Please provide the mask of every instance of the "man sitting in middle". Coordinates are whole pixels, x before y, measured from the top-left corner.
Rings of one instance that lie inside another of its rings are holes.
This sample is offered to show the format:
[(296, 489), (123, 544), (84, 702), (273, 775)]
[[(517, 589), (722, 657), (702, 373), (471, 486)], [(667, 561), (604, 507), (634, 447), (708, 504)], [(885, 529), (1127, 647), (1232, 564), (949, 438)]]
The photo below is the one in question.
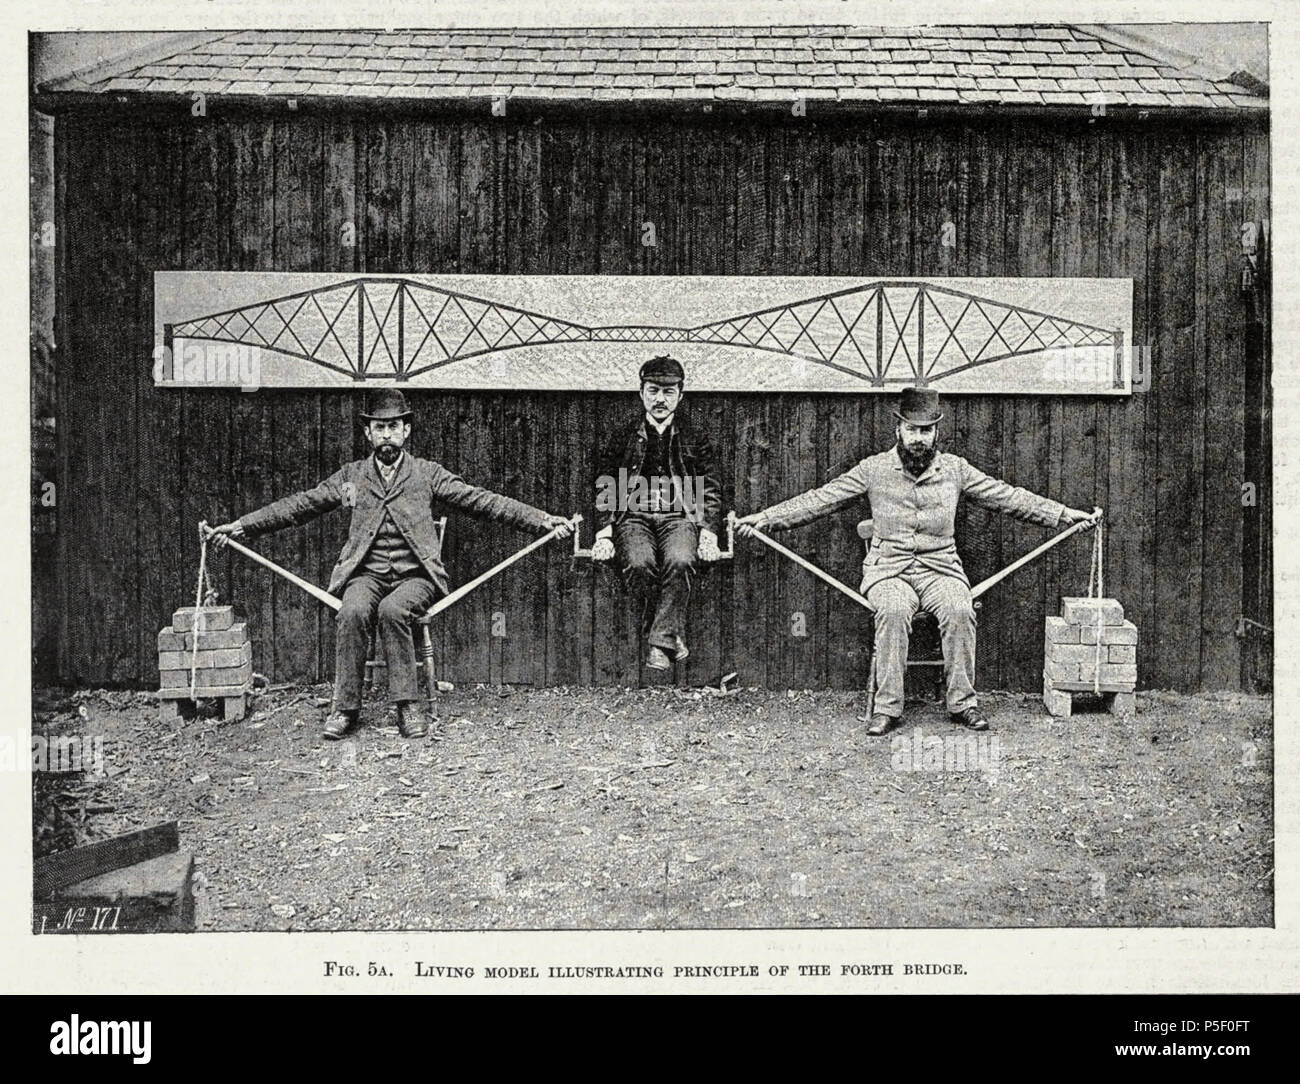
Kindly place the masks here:
[(647, 669), (668, 670), (672, 661), (683, 662), (690, 653), (683, 634), (696, 560), (717, 561), (721, 495), (712, 449), (707, 437), (691, 428), (680, 410), (685, 371), (677, 360), (662, 355), (645, 363), (640, 370), (642, 410), (604, 455), (596, 483), (596, 511), (599, 527), (592, 553), (594, 560), (619, 559), (623, 578), (641, 598), (643, 607), (642, 631), (648, 639)]

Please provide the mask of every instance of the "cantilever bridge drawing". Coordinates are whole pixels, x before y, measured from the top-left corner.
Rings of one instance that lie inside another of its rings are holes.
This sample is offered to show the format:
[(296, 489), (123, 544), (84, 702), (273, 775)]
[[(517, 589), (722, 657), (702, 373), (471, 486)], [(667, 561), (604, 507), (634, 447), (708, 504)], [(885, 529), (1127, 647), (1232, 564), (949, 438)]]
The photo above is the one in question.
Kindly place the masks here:
[(628, 389), (640, 362), (655, 353), (671, 352), (688, 364), (688, 385), (698, 389), (888, 391), (912, 383), (940, 385), (944, 390), (1124, 394), (1130, 389), (1125, 346), (1132, 343), (1130, 280), (1062, 279), (869, 279), (624, 276), (347, 276), (335, 274), (158, 272), (155, 303), (161, 342), (175, 366), (156, 383), (178, 383), (187, 357), (207, 363), (241, 350), (258, 358), (258, 386), (302, 387), (389, 384), (436, 388)]

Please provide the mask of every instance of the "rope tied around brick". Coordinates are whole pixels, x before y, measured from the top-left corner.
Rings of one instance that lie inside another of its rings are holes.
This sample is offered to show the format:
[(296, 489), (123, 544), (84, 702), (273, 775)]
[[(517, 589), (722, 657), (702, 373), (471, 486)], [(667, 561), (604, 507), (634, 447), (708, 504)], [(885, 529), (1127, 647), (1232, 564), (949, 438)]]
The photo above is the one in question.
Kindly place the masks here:
[[(1103, 612), (1101, 601), (1104, 597), (1103, 564), (1104, 551), (1103, 530), (1103, 521), (1099, 518), (1096, 523), (1089, 579), (1088, 598), (1097, 600), (1096, 611), (1096, 646), (1094, 660), (1094, 695), (1101, 695), (1101, 661), (1103, 634)], [(1097, 590), (1094, 596), (1094, 582)]]
[(201, 606), (215, 601), (215, 592), (207, 575), (206, 562), (208, 543), (208, 535), (204, 532), (207, 525), (205, 521), (200, 524), (200, 557), (196, 589), (194, 616), (192, 625), (193, 645), (191, 665), (190, 699), (197, 702), (199, 698), (197, 694), (197, 677), (200, 636), (205, 624)]

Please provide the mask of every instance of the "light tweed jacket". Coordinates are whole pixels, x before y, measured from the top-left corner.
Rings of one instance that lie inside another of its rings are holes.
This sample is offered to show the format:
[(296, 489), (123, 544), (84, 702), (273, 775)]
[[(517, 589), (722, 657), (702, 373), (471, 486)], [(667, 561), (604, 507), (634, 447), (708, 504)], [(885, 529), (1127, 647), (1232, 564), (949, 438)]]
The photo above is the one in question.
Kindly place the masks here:
[(958, 500), (963, 496), (979, 504), (1046, 527), (1057, 526), (1065, 506), (985, 474), (960, 456), (940, 452), (919, 480), (911, 477), (904, 469), (895, 447), (860, 461), (855, 467), (821, 486), (768, 508), (763, 514), (768, 527), (779, 530), (800, 526), (838, 509), (860, 497), (868, 498), (873, 519), (873, 537), (863, 564), (862, 593), (881, 580), (901, 575), (914, 560), (926, 569), (968, 581), (956, 549), (954, 531)]

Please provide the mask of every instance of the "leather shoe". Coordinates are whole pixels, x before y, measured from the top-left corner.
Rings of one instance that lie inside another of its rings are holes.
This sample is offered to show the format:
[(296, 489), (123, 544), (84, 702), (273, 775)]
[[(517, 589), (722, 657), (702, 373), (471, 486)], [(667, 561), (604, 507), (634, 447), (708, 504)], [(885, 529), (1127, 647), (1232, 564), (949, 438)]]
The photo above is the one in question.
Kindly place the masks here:
[(950, 720), (959, 725), (974, 731), (983, 731), (989, 729), (989, 723), (977, 706), (958, 713), (950, 713)]
[(352, 731), (357, 726), (357, 711), (333, 711), (326, 719), (322, 735), (327, 740), (339, 740)]
[(871, 717), (871, 722), (866, 734), (873, 736), (881, 736), (887, 733), (899, 724), (899, 718), (883, 714), (876, 714)]
[(680, 636), (675, 636), (674, 641), (675, 661), (679, 663), (683, 662), (689, 657), (690, 653), (688, 646)]
[(408, 739), (421, 738), (427, 736), (428, 730), (428, 723), (423, 704), (419, 701), (406, 701), (398, 703), (398, 730), (402, 737)]
[(647, 669), (663, 671), (670, 669), (671, 663), (668, 656), (664, 650), (656, 646), (651, 646), (648, 650), (645, 664)]

